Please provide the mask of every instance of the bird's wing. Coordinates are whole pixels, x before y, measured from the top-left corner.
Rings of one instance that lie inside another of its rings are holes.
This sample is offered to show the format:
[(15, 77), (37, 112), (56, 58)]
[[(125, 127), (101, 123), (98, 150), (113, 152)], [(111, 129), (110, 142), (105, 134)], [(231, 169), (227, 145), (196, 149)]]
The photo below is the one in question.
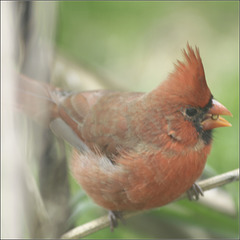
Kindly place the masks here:
[(52, 130), (71, 144), (82, 151), (86, 151), (86, 149), (91, 149), (91, 150), (101, 154), (103, 153), (111, 159), (118, 154), (119, 149), (131, 148), (132, 141), (130, 144), (128, 141), (130, 133), (129, 132), (129, 105), (144, 94), (140, 93), (129, 93), (100, 90), (98, 91), (92, 91), (73, 94), (66, 96), (59, 100), (59, 111), (60, 119), (55, 119), (51, 124)]

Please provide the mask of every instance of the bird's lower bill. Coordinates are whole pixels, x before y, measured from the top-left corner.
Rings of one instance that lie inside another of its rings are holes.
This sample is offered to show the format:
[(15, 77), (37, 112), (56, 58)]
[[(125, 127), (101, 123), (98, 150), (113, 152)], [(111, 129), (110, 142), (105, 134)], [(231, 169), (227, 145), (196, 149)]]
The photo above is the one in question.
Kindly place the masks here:
[(214, 114), (207, 114), (205, 118), (202, 123), (203, 130), (208, 130), (220, 127), (228, 127), (232, 126), (229, 122), (222, 117), (218, 115)]

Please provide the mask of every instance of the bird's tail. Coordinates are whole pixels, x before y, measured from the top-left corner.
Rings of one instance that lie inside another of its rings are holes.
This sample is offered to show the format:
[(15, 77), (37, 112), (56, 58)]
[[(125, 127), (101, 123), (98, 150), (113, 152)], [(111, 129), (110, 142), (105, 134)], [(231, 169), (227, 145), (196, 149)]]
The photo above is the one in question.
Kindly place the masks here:
[(39, 123), (48, 124), (52, 120), (58, 116), (57, 99), (57, 92), (60, 92), (60, 90), (46, 83), (34, 80), (27, 77), (23, 75), (19, 75), (19, 79), (16, 90), (16, 104), (17, 110), (26, 114), (33, 119)]
[[(64, 108), (65, 107), (61, 108), (61, 100), (68, 96), (68, 93), (49, 84), (31, 79), (25, 76), (21, 75), (19, 77), (19, 83), (17, 89), (17, 97), (16, 106), (19, 111), (25, 113), (32, 119), (38, 123), (43, 126), (48, 127), (59, 137), (63, 139), (79, 150), (81, 152), (87, 153), (91, 151), (87, 146), (81, 139), (81, 132), (77, 131), (76, 127), (77, 123), (66, 113)], [(71, 105), (67, 106), (71, 108)]]

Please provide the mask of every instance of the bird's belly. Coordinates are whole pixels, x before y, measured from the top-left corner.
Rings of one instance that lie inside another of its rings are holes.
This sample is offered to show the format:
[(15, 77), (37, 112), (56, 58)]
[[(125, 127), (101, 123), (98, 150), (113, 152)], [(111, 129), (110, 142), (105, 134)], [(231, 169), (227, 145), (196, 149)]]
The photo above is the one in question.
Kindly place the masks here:
[(200, 153), (197, 151), (192, 151), (185, 154), (181, 154), (169, 157), (163, 156), (161, 152), (153, 154), (144, 154), (133, 156), (132, 155), (126, 156), (119, 160), (119, 165), (121, 166), (118, 170), (113, 164), (113, 168), (106, 171), (100, 167), (93, 166), (92, 163), (82, 169), (76, 166), (76, 159), (73, 163), (72, 169), (74, 177), (87, 193), (96, 203), (105, 208), (111, 210), (139, 210), (157, 207), (164, 205), (174, 200), (190, 188), (202, 172), (206, 162), (207, 155), (209, 151), (206, 149)]

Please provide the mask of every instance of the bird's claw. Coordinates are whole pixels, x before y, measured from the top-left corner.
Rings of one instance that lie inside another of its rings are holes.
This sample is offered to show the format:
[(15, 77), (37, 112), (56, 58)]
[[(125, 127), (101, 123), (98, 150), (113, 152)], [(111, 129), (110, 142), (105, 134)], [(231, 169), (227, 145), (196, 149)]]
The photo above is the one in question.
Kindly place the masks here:
[(187, 191), (188, 198), (190, 201), (195, 200), (197, 201), (198, 200), (200, 195), (203, 196), (204, 196), (203, 192), (200, 186), (196, 183), (194, 183), (191, 188)]
[(111, 231), (113, 232), (114, 228), (116, 228), (118, 225), (118, 220), (121, 220), (123, 223), (123, 217), (121, 212), (117, 211), (109, 211), (109, 215), (107, 216), (109, 216), (110, 226)]

